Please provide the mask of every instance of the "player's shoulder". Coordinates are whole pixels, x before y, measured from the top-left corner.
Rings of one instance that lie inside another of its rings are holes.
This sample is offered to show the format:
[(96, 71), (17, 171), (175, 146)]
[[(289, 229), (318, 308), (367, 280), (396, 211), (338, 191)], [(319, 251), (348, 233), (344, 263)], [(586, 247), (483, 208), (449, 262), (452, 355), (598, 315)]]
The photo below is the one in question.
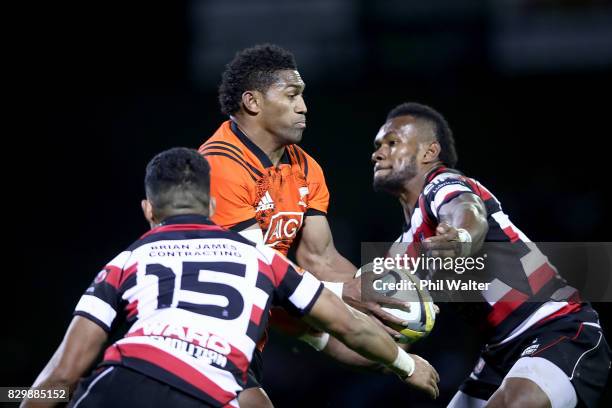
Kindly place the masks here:
[(287, 259), (282, 253), (277, 250), (262, 243), (256, 243), (258, 244), (253, 244), (260, 257), (264, 260), (266, 264), (272, 265), (276, 257), (283, 260)]
[(307, 161), (309, 165), (316, 166), (320, 167), (320, 166), (313, 156), (306, 152), (304, 148), (298, 145), (294, 144), (293, 144), (289, 146), (291, 146), (299, 157), (303, 160)]
[(251, 180), (254, 181), (261, 176), (261, 172), (250, 162), (249, 156), (245, 153), (247, 149), (244, 145), (232, 130), (230, 121), (225, 121), (213, 135), (200, 146), (199, 152), (208, 161), (211, 168), (211, 179), (222, 179), (226, 181), (239, 182)]
[(132, 257), (132, 250), (128, 248), (117, 255), (111, 260), (107, 263), (107, 267), (115, 267), (120, 269), (124, 269), (124, 268), (128, 262)]
[(255, 247), (265, 264), (274, 268), (285, 269), (290, 267), (294, 270), (300, 274), (302, 274), (306, 271), (293, 262), (285, 255), (279, 251), (264, 244), (256, 244)]
[(244, 155), (244, 147), (238, 138), (232, 133), (230, 125), (230, 121), (224, 121), (214, 134), (203, 143), (198, 150), (203, 156), (208, 158), (209, 162), (213, 158), (220, 157), (230, 160), (234, 158), (242, 159)]
[(450, 185), (467, 184), (468, 178), (462, 173), (455, 169), (445, 167), (441, 167), (430, 172), (426, 177), (426, 183), (422, 193), (425, 195), (435, 194), (442, 189)]
[(323, 170), (319, 163), (309, 154), (301, 147), (295, 144), (291, 144), (289, 148), (291, 149), (295, 156), (298, 163), (304, 172), (305, 176), (309, 179), (314, 178), (324, 178)]

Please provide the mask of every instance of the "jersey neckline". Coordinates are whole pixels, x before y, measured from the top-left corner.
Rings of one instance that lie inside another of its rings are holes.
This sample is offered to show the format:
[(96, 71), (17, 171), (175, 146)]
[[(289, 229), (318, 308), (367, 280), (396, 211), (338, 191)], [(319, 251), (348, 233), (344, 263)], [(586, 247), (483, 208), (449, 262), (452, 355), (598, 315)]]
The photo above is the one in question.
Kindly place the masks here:
[(179, 214), (181, 215), (176, 215), (168, 217), (158, 225), (161, 226), (181, 224), (194, 224), (215, 225), (208, 217), (203, 215), (197, 214)]
[[(247, 148), (257, 157), (261, 164), (263, 168), (274, 167), (274, 165), (270, 159), (265, 152), (254, 143), (245, 133), (241, 131), (237, 124), (232, 120), (230, 120), (230, 129)], [(285, 148), (279, 164), (291, 164), (291, 162), (288, 154), (287, 145)]]

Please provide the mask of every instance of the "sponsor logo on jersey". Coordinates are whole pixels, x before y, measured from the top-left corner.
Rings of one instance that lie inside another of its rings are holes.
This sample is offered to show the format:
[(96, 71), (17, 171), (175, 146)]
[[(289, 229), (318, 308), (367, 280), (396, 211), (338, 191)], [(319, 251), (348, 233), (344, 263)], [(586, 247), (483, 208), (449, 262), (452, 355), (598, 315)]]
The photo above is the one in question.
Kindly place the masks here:
[(186, 341), (171, 337), (155, 336), (150, 336), (151, 339), (163, 343), (167, 347), (180, 351), (194, 358), (204, 360), (208, 364), (214, 364), (221, 368), (225, 368), (227, 364), (227, 356), (210, 349), (195, 345)]
[[(521, 353), (521, 357), (531, 355), (537, 351), (540, 346), (541, 345), (536, 343), (529, 346)], [(535, 342), (534, 343), (538, 340), (537, 339), (533, 341)]]
[(309, 190), (307, 186), (305, 187), (301, 187), (299, 188), (300, 200), (298, 201), (298, 205), (305, 207), (307, 207), (307, 205), (304, 200), (305, 197), (309, 194)]
[(108, 274), (108, 270), (106, 268), (104, 269), (103, 269), (99, 272), (94, 280), (94, 283), (97, 284), (102, 283), (100, 282), (104, 281)]
[(214, 364), (222, 368), (226, 366), (227, 362), (227, 357), (231, 351), (231, 346), (225, 339), (210, 333), (202, 332), (198, 332), (191, 328), (173, 325), (168, 325), (158, 322), (145, 324), (143, 328), (143, 334), (155, 340), (165, 344), (165, 346), (185, 353), (197, 359), (204, 359), (210, 364)]
[(303, 222), (303, 212), (279, 212), (271, 217), (269, 225), (264, 238), (266, 245), (273, 247), (281, 241), (295, 238)]
[(264, 211), (272, 209), (276, 206), (275, 205), (269, 192), (266, 192), (265, 194), (260, 200), (256, 208), (256, 212)]

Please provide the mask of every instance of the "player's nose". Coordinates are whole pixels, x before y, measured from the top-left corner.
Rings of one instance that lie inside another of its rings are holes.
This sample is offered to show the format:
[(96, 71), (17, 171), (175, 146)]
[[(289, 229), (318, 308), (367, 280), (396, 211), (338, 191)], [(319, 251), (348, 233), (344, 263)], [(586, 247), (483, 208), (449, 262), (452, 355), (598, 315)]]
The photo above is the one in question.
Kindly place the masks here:
[(378, 148), (372, 153), (371, 158), (372, 163), (375, 164), (379, 161), (381, 161), (385, 159), (385, 157), (383, 153), (383, 149), (382, 148)]
[(297, 113), (305, 115), (307, 112), (307, 108), (304, 100), (302, 96), (300, 95), (299, 94), (298, 100), (295, 106), (295, 110), (296, 112)]

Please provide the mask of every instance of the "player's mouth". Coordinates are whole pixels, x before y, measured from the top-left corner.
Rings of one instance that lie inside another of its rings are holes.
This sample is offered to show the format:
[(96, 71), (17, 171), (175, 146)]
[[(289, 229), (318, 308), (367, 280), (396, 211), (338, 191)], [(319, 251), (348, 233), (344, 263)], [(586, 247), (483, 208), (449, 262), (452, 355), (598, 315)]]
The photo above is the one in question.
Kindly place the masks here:
[(306, 121), (304, 120), (305, 121), (300, 121), (295, 123), (295, 126), (299, 128), (306, 128)]
[(377, 165), (375, 166), (374, 167), (374, 174), (376, 174), (382, 171), (384, 171), (391, 170), (391, 166), (387, 167)]

